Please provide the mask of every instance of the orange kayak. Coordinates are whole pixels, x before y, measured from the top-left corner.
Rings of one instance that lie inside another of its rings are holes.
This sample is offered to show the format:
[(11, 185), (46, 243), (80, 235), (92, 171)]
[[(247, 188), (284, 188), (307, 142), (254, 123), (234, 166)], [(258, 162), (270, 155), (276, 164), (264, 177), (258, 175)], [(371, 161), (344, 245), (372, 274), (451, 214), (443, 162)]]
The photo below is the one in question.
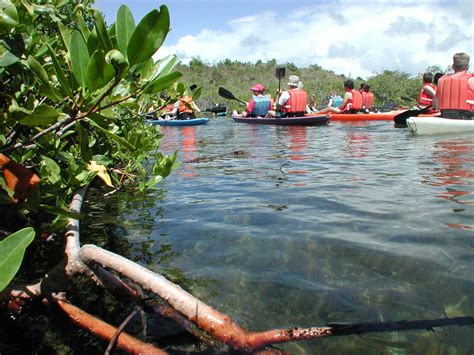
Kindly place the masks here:
[(373, 113), (375, 112), (365, 113), (348, 114), (336, 113), (328, 113), (331, 121), (393, 121), (395, 116), (405, 110), (398, 110), (396, 111), (385, 112), (381, 112)]

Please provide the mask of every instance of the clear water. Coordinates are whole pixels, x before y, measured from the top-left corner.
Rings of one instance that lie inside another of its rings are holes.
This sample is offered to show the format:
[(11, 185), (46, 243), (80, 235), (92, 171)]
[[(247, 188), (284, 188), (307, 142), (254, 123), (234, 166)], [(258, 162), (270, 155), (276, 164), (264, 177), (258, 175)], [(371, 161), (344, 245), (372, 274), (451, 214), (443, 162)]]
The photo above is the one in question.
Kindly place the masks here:
[[(114, 224), (107, 238), (120, 245), (121, 252), (176, 281), (198, 298), (231, 317), (248, 330), (264, 330), (294, 326), (323, 326), (329, 323), (351, 323), (404, 320), (424, 320), (460, 316), (474, 316), (474, 138), (472, 134), (413, 137), (404, 129), (395, 129), (391, 122), (332, 123), (323, 127), (292, 127), (262, 126), (234, 123), (228, 118), (217, 118), (205, 126), (185, 127), (163, 127), (162, 150), (167, 153), (179, 150), (180, 167), (156, 190), (144, 196), (115, 195), (109, 214)], [(474, 326), (436, 328), (434, 332), (415, 330), (321, 339), (277, 346), (292, 353), (403, 353), (472, 354), (474, 350)], [(107, 223), (107, 212), (91, 213), (88, 230), (102, 230)]]

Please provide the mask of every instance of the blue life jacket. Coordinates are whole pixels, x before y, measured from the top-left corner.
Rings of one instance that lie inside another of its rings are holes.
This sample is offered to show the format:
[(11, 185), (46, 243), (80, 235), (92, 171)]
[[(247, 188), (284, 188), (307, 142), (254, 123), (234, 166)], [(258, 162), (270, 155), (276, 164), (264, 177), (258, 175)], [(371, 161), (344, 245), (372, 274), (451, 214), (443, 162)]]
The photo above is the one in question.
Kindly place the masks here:
[(330, 97), (332, 100), (332, 105), (330, 106), (337, 108), (342, 104), (343, 100), (343, 98), (341, 96), (337, 95), (335, 96), (330, 96)]
[(264, 116), (268, 113), (270, 105), (270, 101), (269, 97), (265, 95), (261, 96), (257, 96), (253, 95), (254, 104), (254, 108), (252, 112), (251, 111), (251, 115), (256, 116)]

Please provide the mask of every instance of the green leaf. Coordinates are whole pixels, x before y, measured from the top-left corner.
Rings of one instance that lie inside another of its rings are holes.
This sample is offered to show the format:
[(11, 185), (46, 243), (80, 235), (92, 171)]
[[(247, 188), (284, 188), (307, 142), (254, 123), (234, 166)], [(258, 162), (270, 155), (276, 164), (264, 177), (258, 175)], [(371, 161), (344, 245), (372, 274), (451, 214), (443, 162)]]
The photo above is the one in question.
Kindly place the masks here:
[(202, 91), (202, 87), (199, 87), (195, 89), (192, 93), (192, 95), (191, 95), (194, 101), (199, 99), (201, 95)]
[(56, 122), (60, 116), (60, 112), (50, 106), (46, 105), (42, 105), (37, 107), (36, 107), (32, 114), (23, 118), (19, 121), (21, 125), (36, 127), (46, 127)]
[(84, 91), (86, 90), (87, 80), (87, 68), (89, 60), (89, 56), (88, 49), (85, 42), (83, 37), (77, 30), (72, 33), (70, 44), (70, 52), (72, 67), (73, 74), (77, 81)]
[(87, 41), (87, 45), (89, 53), (94, 53), (96, 50), (98, 46), (98, 39), (96, 31), (95, 30), (90, 33), (90, 34)]
[(15, 6), (12, 2), (8, 0), (4, 0), (0, 2), (0, 24), (3, 24), (7, 26), (17, 26), (19, 23), (19, 19), (16, 7)]
[(92, 152), (90, 148), (89, 147), (89, 136), (87, 131), (81, 124), (76, 125), (79, 141), (81, 153), (81, 156), (84, 162), (89, 162), (92, 158)]
[(58, 26), (61, 40), (63, 44), (65, 49), (67, 49), (68, 52), (70, 52), (70, 48), (71, 34), (70, 30), (62, 23), (59, 23)]
[(135, 28), (135, 22), (132, 13), (126, 5), (122, 5), (119, 9), (117, 13), (115, 26), (116, 28), (116, 35), (118, 47), (121, 52), (126, 56), (127, 54), (127, 47), (131, 36)]
[(84, 119), (100, 131), (120, 145), (128, 149), (129, 150), (134, 151), (137, 149), (136, 148), (123, 138), (119, 136), (116, 135), (108, 130), (103, 128), (97, 124), (92, 120), (87, 118)]
[(154, 9), (143, 18), (133, 32), (127, 47), (127, 55), (130, 66), (144, 61), (153, 56), (163, 43), (170, 28), (170, 21), (168, 9), (165, 5), (160, 6), (160, 11)]
[(0, 243), (0, 292), (4, 290), (14, 277), (18, 271), (22, 262), (26, 248), (31, 244), (35, 236), (35, 232), (33, 228), (29, 227), (20, 230), (10, 235), (2, 241)]
[(109, 51), (113, 48), (109, 35), (105, 26), (104, 21), (102, 15), (100, 11), (94, 10), (94, 19), (95, 19), (94, 23), (98, 37), (100, 46), (101, 46), (105, 53)]
[(176, 55), (168, 55), (168, 56), (156, 62), (150, 75), (149, 74), (149, 79), (150, 81), (155, 80), (158, 76), (163, 76), (170, 73), (175, 67), (177, 64), (177, 59)]
[(84, 38), (87, 40), (90, 34), (90, 31), (87, 26), (84, 20), (83, 14), (80, 12), (78, 12), (76, 13), (77, 21), (79, 24), (80, 29)]
[(108, 82), (114, 78), (114, 67), (110, 64), (106, 63), (105, 58), (105, 53), (101, 50), (96, 50), (93, 54), (89, 61), (87, 69), (88, 87), (91, 92), (106, 85)]
[(59, 101), (63, 98), (54, 90), (49, 81), (49, 77), (46, 71), (43, 67), (31, 54), (28, 58), (28, 64), (33, 73), (37, 76), (40, 81), (42, 85), (40, 88), (42, 93), (43, 93), (47, 96), (52, 100)]
[(183, 75), (181, 72), (176, 71), (163, 76), (158, 78), (153, 81), (152, 81), (145, 87), (143, 92), (145, 93), (152, 94), (157, 93), (169, 87), (175, 82), (180, 79)]
[(19, 61), (19, 58), (9, 51), (4, 45), (0, 43), (0, 65), (1, 67), (5, 67), (15, 63)]
[(47, 46), (53, 65), (55, 69), (56, 75), (61, 86), (64, 91), (68, 96), (72, 97), (73, 93), (68, 81), (65, 73), (58, 60), (56, 56), (56, 54), (49, 44)]
[(59, 165), (52, 159), (46, 156), (42, 156), (42, 160), (40, 164), (41, 166), (41, 172), (40, 176), (47, 179), (53, 184), (54, 184), (60, 181), (61, 177), (60, 175), (61, 171)]
[(42, 204), (41, 203), (40, 208), (52, 214), (62, 216), (69, 218), (80, 219), (81, 215), (80, 213), (76, 212), (70, 210), (55, 206), (51, 206)]

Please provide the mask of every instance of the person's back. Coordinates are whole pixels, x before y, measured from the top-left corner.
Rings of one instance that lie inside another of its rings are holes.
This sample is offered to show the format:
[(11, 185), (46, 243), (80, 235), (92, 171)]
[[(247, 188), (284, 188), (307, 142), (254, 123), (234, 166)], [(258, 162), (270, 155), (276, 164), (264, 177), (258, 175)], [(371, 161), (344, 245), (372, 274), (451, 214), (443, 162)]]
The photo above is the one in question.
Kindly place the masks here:
[(433, 100), (436, 94), (436, 90), (437, 90), (436, 86), (432, 84), (433, 78), (433, 74), (429, 72), (423, 74), (423, 82), (422, 87), (419, 93), (417, 101), (419, 109), (424, 109), (433, 106)]
[(326, 106), (330, 107), (339, 108), (343, 101), (343, 98), (339, 95), (338, 95), (336, 91), (332, 90), (330, 95), (329, 98), (328, 105)]
[(370, 111), (374, 110), (373, 109), (374, 99), (374, 95), (370, 90), (370, 85), (366, 84), (364, 87), (364, 91), (366, 95), (365, 98), (365, 108)]
[(289, 77), (288, 85), (288, 89), (282, 93), (278, 101), (278, 108), (281, 112), (281, 116), (289, 117), (293, 117), (302, 116), (306, 113), (306, 107), (308, 100), (308, 95), (306, 91), (298, 88), (302, 85), (300, 81), (298, 76), (294, 75)]
[(474, 74), (467, 72), (469, 65), (469, 56), (464, 53), (456, 53), (453, 57), (453, 64), (454, 74), (450, 75), (443, 75), (438, 82), (438, 89), (435, 101), (439, 110), (441, 111), (441, 116), (445, 118), (460, 119), (474, 119)]

